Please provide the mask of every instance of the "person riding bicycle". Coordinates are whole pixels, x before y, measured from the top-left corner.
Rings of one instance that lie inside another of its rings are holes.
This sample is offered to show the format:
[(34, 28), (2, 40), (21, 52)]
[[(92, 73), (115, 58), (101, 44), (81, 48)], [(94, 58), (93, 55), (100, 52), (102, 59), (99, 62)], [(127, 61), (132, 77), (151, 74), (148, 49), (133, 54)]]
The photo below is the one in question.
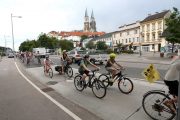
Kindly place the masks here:
[(109, 56), (109, 58), (105, 66), (106, 70), (112, 74), (112, 78), (116, 77), (115, 76), (119, 71), (119, 69), (124, 69), (122, 66), (115, 61), (116, 55), (117, 54), (111, 53)]
[(71, 60), (68, 56), (65, 49), (64, 51), (63, 49), (61, 60), (62, 67), (61, 65), (62, 69), (62, 74), (64, 74), (64, 68), (66, 65), (71, 63)]
[(48, 68), (52, 67), (51, 66), (52, 61), (50, 60), (48, 55), (46, 55), (44, 61), (43, 62), (44, 68), (44, 72), (47, 73), (48, 72)]
[(87, 67), (88, 65), (89, 64), (95, 68), (97, 69), (101, 69), (99, 67), (90, 62), (89, 57), (89, 55), (87, 54), (83, 57), (85, 58), (80, 61), (80, 66), (78, 70), (79, 72), (82, 76), (82, 80), (86, 80), (85, 79), (88, 75), (91, 70)]
[(180, 56), (178, 56), (172, 63), (170, 66), (170, 67), (166, 73), (164, 80), (164, 81), (167, 86), (169, 90), (169, 92), (172, 96), (173, 95), (174, 98), (173, 98), (170, 100), (165, 101), (164, 104), (170, 108), (175, 114), (176, 112), (176, 111), (172, 105), (174, 104), (172, 103), (177, 103), (178, 95), (178, 88), (179, 84), (178, 80), (180, 79), (179, 77), (180, 73)]

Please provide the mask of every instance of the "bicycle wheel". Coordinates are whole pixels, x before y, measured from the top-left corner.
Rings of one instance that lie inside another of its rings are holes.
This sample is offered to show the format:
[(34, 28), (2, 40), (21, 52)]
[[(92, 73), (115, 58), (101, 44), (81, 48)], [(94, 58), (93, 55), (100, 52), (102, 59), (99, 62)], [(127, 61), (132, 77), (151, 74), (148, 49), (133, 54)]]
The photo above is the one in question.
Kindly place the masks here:
[(53, 72), (52, 68), (49, 68), (48, 71), (49, 77), (52, 78), (53, 76)]
[(83, 91), (85, 87), (84, 88), (85, 81), (80, 79), (82, 79), (82, 76), (81, 75), (77, 75), (74, 79), (74, 84), (75, 88), (79, 91)]
[(102, 81), (98, 80), (94, 80), (92, 84), (92, 91), (93, 93), (96, 97), (101, 99), (101, 98), (105, 97), (106, 93), (106, 88)]
[(142, 104), (144, 110), (146, 114), (154, 120), (171, 120), (175, 117), (175, 113), (174, 115), (171, 110), (163, 104), (164, 101), (169, 100), (170, 100), (170, 97), (165, 94), (161, 92), (150, 92), (148, 93), (143, 97)]
[(71, 78), (73, 75), (73, 71), (72, 67), (68, 66), (66, 69), (66, 74), (69, 75), (67, 76)]
[(129, 78), (125, 78), (123, 77), (120, 81), (119, 79), (118, 86), (119, 89), (122, 93), (127, 94), (131, 93), (134, 87), (133, 83)]
[(107, 75), (103, 74), (101, 74), (98, 78), (98, 80), (102, 81), (107, 89), (108, 85), (109, 87), (109, 77)]

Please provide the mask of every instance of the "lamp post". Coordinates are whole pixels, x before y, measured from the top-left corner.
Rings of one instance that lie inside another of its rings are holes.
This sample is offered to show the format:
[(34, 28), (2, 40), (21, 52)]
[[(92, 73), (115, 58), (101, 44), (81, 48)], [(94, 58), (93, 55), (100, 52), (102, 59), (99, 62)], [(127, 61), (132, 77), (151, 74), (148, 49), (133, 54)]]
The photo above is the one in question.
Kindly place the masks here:
[(13, 46), (13, 53), (15, 51), (14, 46), (14, 39), (13, 26), (13, 17), (19, 18), (23, 18), (20, 16), (13, 16), (12, 12), (11, 15), (11, 21), (12, 33)]

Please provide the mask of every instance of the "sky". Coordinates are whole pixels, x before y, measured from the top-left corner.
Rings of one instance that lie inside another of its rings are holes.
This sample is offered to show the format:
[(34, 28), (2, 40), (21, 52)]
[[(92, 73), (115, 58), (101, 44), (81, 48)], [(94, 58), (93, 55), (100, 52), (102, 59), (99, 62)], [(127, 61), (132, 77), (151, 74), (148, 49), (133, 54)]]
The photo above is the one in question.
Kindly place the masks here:
[(87, 7), (88, 15), (91, 16), (92, 9), (93, 10), (96, 23), (97, 31), (112, 32), (118, 30), (118, 27), (123, 25), (132, 23), (137, 21), (142, 20), (150, 14), (152, 14), (156, 12), (160, 12), (164, 10), (172, 10), (173, 6), (180, 10), (180, 0), (0, 0), (0, 46), (5, 46), (5, 40), (6, 42), (6, 47), (12, 48), (13, 44), (12, 35), (11, 14), (14, 16), (20, 16), (23, 18), (12, 17), (13, 25), (14, 36), (15, 50), (18, 50), (19, 46), (23, 41), (30, 40), (36, 40), (41, 33), (47, 33), (51, 31), (62, 31), (83, 30), (85, 11)]

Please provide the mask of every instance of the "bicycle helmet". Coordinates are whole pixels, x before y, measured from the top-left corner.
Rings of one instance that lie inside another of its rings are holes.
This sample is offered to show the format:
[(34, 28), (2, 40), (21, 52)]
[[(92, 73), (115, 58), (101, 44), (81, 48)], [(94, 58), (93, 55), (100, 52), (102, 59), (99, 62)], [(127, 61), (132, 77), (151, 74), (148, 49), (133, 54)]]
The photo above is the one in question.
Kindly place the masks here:
[(87, 54), (83, 57), (85, 58), (89, 58), (89, 55)]
[(116, 56), (116, 54), (115, 53), (111, 53), (109, 57), (111, 58), (115, 58)]

